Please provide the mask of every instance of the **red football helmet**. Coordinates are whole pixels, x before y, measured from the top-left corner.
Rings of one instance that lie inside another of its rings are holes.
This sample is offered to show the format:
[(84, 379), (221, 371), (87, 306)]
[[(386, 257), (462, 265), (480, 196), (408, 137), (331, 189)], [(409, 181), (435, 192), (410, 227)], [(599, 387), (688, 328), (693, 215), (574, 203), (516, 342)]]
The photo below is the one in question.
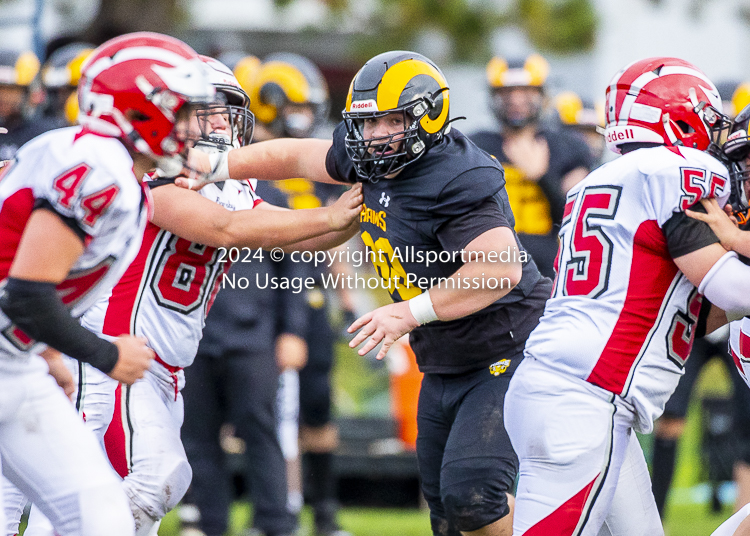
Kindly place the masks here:
[(717, 88), (703, 73), (690, 63), (677, 58), (661, 57), (641, 60), (627, 66), (614, 77), (606, 91), (606, 123), (604, 135), (609, 149), (619, 154), (622, 145), (630, 143), (655, 143), (670, 146), (680, 145), (706, 150), (715, 145), (723, 129), (728, 128), (729, 122), (721, 112), (722, 104)]
[(86, 127), (99, 133), (121, 139), (131, 149), (155, 159), (162, 168), (175, 164), (173, 157), (184, 149), (185, 137), (173, 131), (184, 106), (211, 103), (216, 93), (208, 78), (207, 69), (194, 50), (180, 40), (164, 35), (146, 32), (139, 32), (124, 35), (105, 42), (89, 56), (82, 68), (82, 76), (78, 86), (79, 122)]

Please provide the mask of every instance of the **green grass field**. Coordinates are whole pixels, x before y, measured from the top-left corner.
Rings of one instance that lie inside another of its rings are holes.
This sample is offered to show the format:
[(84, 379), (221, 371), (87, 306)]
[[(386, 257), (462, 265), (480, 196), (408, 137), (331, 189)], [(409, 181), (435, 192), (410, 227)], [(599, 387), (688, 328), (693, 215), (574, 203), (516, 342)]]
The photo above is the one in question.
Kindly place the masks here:
[[(342, 511), (340, 518), (342, 526), (356, 536), (432, 536), (429, 526), (429, 517), (427, 511), (408, 509), (347, 508)], [(727, 507), (718, 515), (710, 513), (707, 505), (672, 505), (665, 524), (666, 536), (707, 536), (732, 514), (732, 507)], [(233, 508), (230, 530), (227, 536), (241, 536), (243, 528), (247, 527), (251, 516), (249, 505), (238, 503)], [(176, 516), (172, 514), (163, 521), (159, 536), (179, 536), (179, 522)], [(309, 512), (305, 512), (302, 522), (304, 535), (310, 534), (311, 524)]]

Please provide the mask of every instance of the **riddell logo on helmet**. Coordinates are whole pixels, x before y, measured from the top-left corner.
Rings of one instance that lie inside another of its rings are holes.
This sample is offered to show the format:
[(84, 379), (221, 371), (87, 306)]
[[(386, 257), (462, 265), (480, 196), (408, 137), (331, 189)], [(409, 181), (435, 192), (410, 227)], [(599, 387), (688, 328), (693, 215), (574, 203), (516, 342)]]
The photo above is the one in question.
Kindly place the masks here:
[(632, 140), (635, 138), (634, 133), (632, 129), (628, 128), (628, 129), (617, 131), (610, 131), (607, 135), (606, 140), (609, 144), (617, 141)]
[(351, 111), (378, 111), (378, 107), (376, 101), (372, 99), (367, 99), (369, 100), (357, 101), (351, 103)]

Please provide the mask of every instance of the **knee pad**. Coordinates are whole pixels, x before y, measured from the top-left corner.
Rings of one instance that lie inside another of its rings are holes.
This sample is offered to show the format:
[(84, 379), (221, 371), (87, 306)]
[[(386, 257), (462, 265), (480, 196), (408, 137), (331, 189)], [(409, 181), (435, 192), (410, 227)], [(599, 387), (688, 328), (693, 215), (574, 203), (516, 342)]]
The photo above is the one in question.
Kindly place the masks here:
[(133, 512), (140, 512), (158, 521), (179, 503), (185, 494), (192, 479), (192, 470), (186, 459), (180, 458), (167, 467), (162, 466), (159, 474), (139, 474), (137, 470), (128, 475), (124, 481), (126, 494), (130, 500)]
[(463, 532), (478, 530), (494, 522), (507, 515), (510, 511), (506, 491), (501, 485), (484, 476), (477, 475), (473, 478), (445, 486), (441, 486), (441, 497), (447, 520), (450, 525)]
[(186, 493), (192, 479), (192, 470), (187, 460), (181, 460), (170, 474), (165, 478), (163, 487), (165, 512), (159, 517), (163, 517), (169, 511), (176, 507)]

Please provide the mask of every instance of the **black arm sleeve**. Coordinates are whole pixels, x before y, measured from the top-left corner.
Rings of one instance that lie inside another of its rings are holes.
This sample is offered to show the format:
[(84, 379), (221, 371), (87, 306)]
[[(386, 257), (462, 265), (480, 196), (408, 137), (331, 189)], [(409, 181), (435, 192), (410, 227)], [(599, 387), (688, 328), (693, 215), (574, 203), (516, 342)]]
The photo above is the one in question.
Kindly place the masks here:
[(71, 315), (58, 296), (54, 283), (30, 281), (9, 277), (6, 285), (0, 296), (0, 308), (15, 325), (36, 341), (42, 342), (80, 361), (86, 362), (106, 373), (111, 372), (118, 360), (118, 348), (112, 343), (100, 338), (80, 325)]
[[(666, 221), (662, 227), (667, 243), (668, 249), (671, 256), (674, 259), (720, 241), (716, 235), (706, 223), (691, 218), (683, 212), (677, 212), (670, 219)], [(702, 205), (696, 204), (689, 209), (699, 212), (706, 212)]]

